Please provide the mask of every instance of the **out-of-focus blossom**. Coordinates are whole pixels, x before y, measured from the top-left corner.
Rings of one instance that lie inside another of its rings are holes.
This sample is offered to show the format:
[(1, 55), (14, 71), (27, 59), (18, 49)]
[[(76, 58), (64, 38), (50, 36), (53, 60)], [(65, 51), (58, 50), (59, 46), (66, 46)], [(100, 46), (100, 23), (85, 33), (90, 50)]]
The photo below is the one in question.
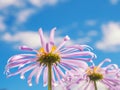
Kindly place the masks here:
[[(120, 90), (120, 70), (116, 64), (111, 64), (105, 67), (100, 67), (105, 63), (103, 62), (108, 62), (112, 61), (109, 59), (105, 59), (105, 60), (101, 62), (98, 66), (95, 66), (94, 64), (86, 69), (78, 69), (78, 71), (77, 72), (72, 70), (71, 70), (67, 72), (66, 73), (66, 77), (67, 78), (63, 79), (64, 84), (64, 88), (66, 88), (66, 90)], [(63, 88), (63, 86), (60, 87)]]
[[(23, 50), (27, 50), (31, 52), (30, 54), (20, 54), (13, 56), (10, 58), (9, 59), (6, 66), (5, 71), (8, 77), (20, 74), (20, 78), (23, 79), (25, 78), (24, 74), (29, 71), (31, 71), (30, 76), (29, 74), (27, 83), (28, 81), (29, 86), (32, 86), (32, 79), (34, 75), (37, 84), (39, 81), (40, 75), (43, 74), (43, 82), (45, 87), (48, 83), (48, 77), (49, 77), (48, 73), (50, 72), (49, 69), (49, 63), (52, 67), (51, 66), (52, 80), (52, 85), (54, 86), (56, 81), (60, 82), (58, 83), (63, 83), (61, 82), (61, 78), (64, 78), (65, 76), (64, 72), (69, 70), (71, 69), (76, 70), (77, 67), (87, 69), (85, 68), (89, 66), (83, 61), (92, 61), (92, 58), (95, 56), (94, 53), (90, 52), (89, 48), (90, 49), (91, 49), (89, 46), (85, 45), (75, 45), (67, 47), (64, 46), (67, 41), (71, 39), (67, 36), (65, 36), (63, 40), (60, 44), (61, 45), (56, 46), (54, 40), (54, 35), (56, 28), (53, 28), (51, 31), (49, 39), (49, 40), (47, 43), (46, 41), (43, 34), (42, 29), (39, 30), (41, 46), (42, 47), (38, 50), (36, 50), (32, 48), (25, 46), (21, 46), (20, 49)], [(11, 69), (13, 69), (14, 72), (13, 73)]]

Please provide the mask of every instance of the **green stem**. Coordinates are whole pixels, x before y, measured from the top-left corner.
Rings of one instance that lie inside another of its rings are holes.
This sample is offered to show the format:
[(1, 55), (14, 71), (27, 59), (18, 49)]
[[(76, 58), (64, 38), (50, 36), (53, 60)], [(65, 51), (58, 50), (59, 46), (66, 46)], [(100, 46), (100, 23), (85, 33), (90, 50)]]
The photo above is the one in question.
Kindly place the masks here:
[(97, 90), (97, 84), (95, 80), (94, 83), (95, 90)]
[(52, 90), (52, 66), (50, 62), (48, 65), (48, 90)]

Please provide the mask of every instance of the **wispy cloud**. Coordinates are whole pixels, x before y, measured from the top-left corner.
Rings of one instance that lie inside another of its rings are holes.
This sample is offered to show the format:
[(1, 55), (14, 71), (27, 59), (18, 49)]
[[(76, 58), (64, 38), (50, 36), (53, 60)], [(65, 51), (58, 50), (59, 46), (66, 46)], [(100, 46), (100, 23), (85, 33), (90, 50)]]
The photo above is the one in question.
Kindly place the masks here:
[(120, 22), (110, 22), (106, 24), (104, 24), (102, 25), (102, 29), (103, 35), (101, 40), (96, 43), (96, 47), (101, 50), (106, 51), (120, 51)]
[(98, 34), (99, 33), (95, 30), (91, 30), (86, 34), (89, 36), (94, 37), (92, 36), (97, 36)]
[(20, 8), (27, 7), (28, 4), (31, 4), (32, 5), (40, 8), (45, 6), (46, 5), (54, 5), (61, 0), (0, 0), (0, 9), (4, 9), (10, 7), (19, 7)]
[(96, 25), (97, 21), (95, 20), (87, 20), (86, 22), (85, 20), (85, 25), (92, 26)]
[(120, 0), (110, 0), (110, 3), (114, 5), (118, 4), (120, 1)]
[(81, 44), (85, 44), (91, 42), (92, 38), (91, 40), (91, 37), (86, 36), (86, 37), (79, 38), (74, 41), (74, 43)]
[(29, 2), (33, 5), (37, 7), (43, 7), (45, 5), (54, 5), (60, 0), (29, 0)]
[(22, 6), (24, 4), (23, 1), (24, 0), (0, 0), (0, 9), (2, 10), (7, 8), (11, 6), (18, 7)]
[(6, 27), (5, 23), (4, 22), (4, 17), (0, 16), (0, 31), (5, 31)]
[(22, 11), (18, 12), (16, 16), (17, 16), (17, 18), (16, 22), (22, 23), (26, 22), (29, 17), (34, 13), (35, 13), (35, 10), (33, 9), (26, 9), (24, 10), (20, 10)]
[(93, 38), (97, 36), (98, 34), (99, 33), (95, 30), (89, 30), (87, 33), (82, 31), (80, 32), (79, 30), (80, 33), (78, 37), (79, 38), (75, 40), (75, 42), (79, 42), (79, 44), (87, 44), (91, 42), (92, 42)]
[[(18, 25), (23, 25), (30, 17), (31, 16), (36, 13), (37, 13), (37, 11), (45, 7), (46, 6), (50, 6), (55, 5), (61, 0), (0, 0), (0, 13), (3, 18), (4, 16), (5, 21), (6, 20), (13, 18), (15, 19), (9, 21), (17, 27), (17, 25), (20, 26)], [(5, 27), (0, 21), (0, 24), (1, 28), (5, 29)], [(7, 27), (7, 25), (9, 24), (5, 23)], [(12, 29), (12, 26), (11, 27)], [(10, 28), (9, 29), (10, 31)]]
[(40, 44), (39, 37), (37, 32), (31, 32), (33, 31), (29, 32), (20, 32), (13, 34), (7, 33), (6, 32), (2, 38), (2, 40), (4, 40), (6, 42), (13, 43), (14, 48), (15, 47), (19, 45), (25, 45), (35, 48), (40, 46)]

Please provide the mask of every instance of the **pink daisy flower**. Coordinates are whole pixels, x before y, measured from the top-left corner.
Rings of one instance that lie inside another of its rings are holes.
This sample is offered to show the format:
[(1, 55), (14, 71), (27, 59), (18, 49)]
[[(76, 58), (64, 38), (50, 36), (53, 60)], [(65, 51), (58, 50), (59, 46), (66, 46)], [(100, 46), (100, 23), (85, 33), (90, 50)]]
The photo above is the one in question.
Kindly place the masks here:
[[(38, 50), (36, 50), (32, 48), (25, 46), (21, 46), (20, 49), (23, 50), (27, 50), (31, 52), (31, 54), (21, 54), (15, 55), (10, 58), (9, 59), (6, 66), (5, 71), (8, 77), (20, 74), (20, 78), (23, 79), (25, 78), (24, 74), (29, 71), (31, 71), (30, 76), (29, 74), (27, 83), (28, 81), (29, 86), (32, 86), (32, 77), (34, 76), (36, 80), (37, 85), (39, 81), (39, 79), (41, 74), (43, 74), (43, 80), (44, 86), (48, 85), (48, 89), (51, 90), (52, 86), (54, 86), (56, 81), (60, 82), (61, 84), (61, 78), (65, 76), (64, 72), (69, 70), (71, 69), (75, 70), (77, 66), (78, 67), (84, 68), (88, 66), (87, 65), (85, 61), (91, 61), (94, 56), (95, 56), (94, 53), (90, 52), (89, 48), (90, 49), (91, 49), (89, 46), (85, 45), (77, 45), (66, 47), (64, 46), (67, 41), (71, 39), (67, 36), (65, 36), (63, 40), (60, 44), (61, 45), (56, 46), (54, 40), (54, 35), (56, 28), (53, 28), (51, 31), (50, 35), (49, 40), (50, 41), (46, 42), (43, 34), (42, 29), (39, 29), (40, 39), (41, 44), (41, 48)], [(9, 71), (14, 68), (18, 69), (14, 72)]]
[(63, 79), (64, 84), (64, 88), (66, 88), (66, 90), (120, 90), (120, 70), (116, 64), (111, 64), (105, 67), (100, 67), (106, 62), (111, 62), (111, 60), (109, 59), (105, 59), (105, 60), (101, 62), (98, 66), (95, 66), (93, 62), (93, 66), (89, 67), (86, 69), (78, 69), (78, 71), (77, 72), (72, 70), (66, 72), (66, 77), (67, 78)]

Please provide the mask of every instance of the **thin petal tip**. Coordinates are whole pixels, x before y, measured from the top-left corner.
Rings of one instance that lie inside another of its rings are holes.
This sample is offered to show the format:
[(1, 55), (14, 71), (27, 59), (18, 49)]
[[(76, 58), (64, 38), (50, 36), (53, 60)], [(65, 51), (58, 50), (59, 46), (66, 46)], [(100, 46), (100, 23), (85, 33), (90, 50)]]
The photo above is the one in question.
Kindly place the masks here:
[(26, 78), (22, 75), (21, 74), (20, 79), (24, 79)]
[(42, 32), (42, 28), (39, 28), (38, 32), (39, 31), (41, 34)]
[(56, 30), (58, 28), (55, 27), (51, 30)]
[(32, 85), (32, 83), (27, 84), (31, 87)]
[(111, 59), (107, 58), (104, 60), (107, 62), (111, 62)]
[(70, 40), (70, 38), (67, 34), (64, 39), (64, 41), (66, 41)]

